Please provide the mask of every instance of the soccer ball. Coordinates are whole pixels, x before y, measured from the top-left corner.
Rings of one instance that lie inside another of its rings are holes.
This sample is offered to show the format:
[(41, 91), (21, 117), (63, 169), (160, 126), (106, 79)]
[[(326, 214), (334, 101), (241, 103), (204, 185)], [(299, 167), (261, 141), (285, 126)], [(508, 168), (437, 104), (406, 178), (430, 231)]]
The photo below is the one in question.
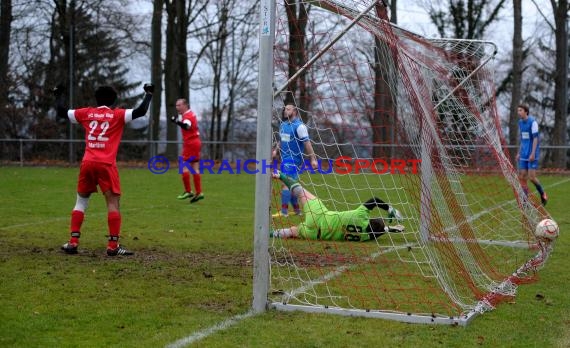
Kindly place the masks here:
[(554, 220), (550, 219), (544, 219), (538, 223), (535, 230), (535, 236), (541, 238), (545, 238), (551, 240), (557, 239), (559, 232), (559, 228), (557, 224)]

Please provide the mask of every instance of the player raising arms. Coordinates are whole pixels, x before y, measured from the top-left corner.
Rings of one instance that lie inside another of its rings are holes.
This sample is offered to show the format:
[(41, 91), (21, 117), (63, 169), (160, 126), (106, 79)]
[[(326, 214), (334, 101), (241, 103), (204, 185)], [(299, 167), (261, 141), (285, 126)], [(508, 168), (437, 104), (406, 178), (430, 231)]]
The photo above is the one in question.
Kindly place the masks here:
[(181, 127), (183, 140), (182, 160), (190, 162), (193, 170), (192, 174), (194, 186), (196, 192), (192, 193), (189, 176), (190, 176), (189, 169), (185, 166), (183, 167), (182, 178), (185, 191), (176, 198), (183, 200), (189, 198), (191, 203), (195, 203), (204, 198), (201, 182), (201, 175), (199, 169), (199, 165), (201, 149), (201, 142), (196, 114), (190, 109), (188, 101), (182, 98), (176, 101), (176, 110), (181, 115), (180, 119), (175, 116), (171, 116), (171, 121)]
[(373, 240), (388, 232), (403, 232), (405, 227), (401, 225), (387, 226), (383, 218), (370, 218), (371, 211), (376, 207), (387, 211), (390, 222), (394, 217), (398, 222), (403, 219), (400, 212), (379, 198), (373, 197), (354, 210), (340, 211), (329, 211), (321, 200), (305, 189), (296, 180), (281, 173), (277, 173), (272, 176), (281, 180), (290, 189), (291, 193), (297, 196), (305, 214), (305, 221), (299, 225), (273, 231), (270, 235), (277, 238), (301, 238), (314, 240), (353, 241), (364, 241)]
[[(109, 234), (108, 238), (107, 251), (107, 256), (126, 255), (133, 255), (134, 253), (124, 248), (119, 242), (121, 223), (121, 214), (119, 208), (119, 202), (121, 191), (119, 176), (116, 164), (116, 157), (124, 128), (127, 123), (146, 114), (154, 91), (154, 86), (150, 84), (144, 84), (145, 97), (137, 109), (121, 109), (112, 107), (117, 99), (117, 92), (110, 86), (102, 86), (96, 89), (95, 96), (97, 107), (89, 107), (67, 110), (67, 116), (70, 122), (81, 124), (85, 131), (85, 140), (86, 146), (79, 173), (76, 202), (71, 215), (70, 240), (61, 247), (66, 254), (77, 254), (82, 225), (91, 194), (97, 191), (97, 185), (105, 197), (108, 212), (107, 219)], [(58, 117), (65, 117), (65, 108), (61, 104), (62, 89), (55, 88), (54, 92), (58, 98)]]

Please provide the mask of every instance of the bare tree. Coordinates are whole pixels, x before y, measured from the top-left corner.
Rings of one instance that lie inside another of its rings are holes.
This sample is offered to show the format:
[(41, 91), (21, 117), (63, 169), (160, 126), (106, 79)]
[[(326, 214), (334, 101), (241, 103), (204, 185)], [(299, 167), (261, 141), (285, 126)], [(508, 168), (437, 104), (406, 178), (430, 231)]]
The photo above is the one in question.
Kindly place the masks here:
[(397, 16), (397, 0), (392, 0), (389, 5), (390, 9), (390, 22), (396, 24), (398, 23)]
[[(167, 21), (166, 35), (167, 39), (166, 44), (165, 71), (165, 87), (166, 109), (167, 115), (172, 115), (176, 114), (175, 103), (178, 98), (189, 99), (189, 89), (188, 85), (189, 79), (188, 64), (187, 45), (188, 18), (186, 15), (186, 0), (179, 0), (177, 1), (166, 1)], [(176, 126), (167, 122), (167, 140), (176, 140), (178, 130)], [(177, 145), (169, 143), (166, 150), (167, 155), (174, 157), (177, 155)]]
[[(566, 146), (568, 135), (567, 121), (568, 113), (568, 30), (567, 26), (569, 5), (567, 0), (551, 1), (552, 9), (552, 14), (548, 13), (533, 0), (536, 9), (543, 19), (542, 23), (547, 32), (537, 36), (535, 45), (529, 58), (528, 70), (525, 74), (524, 89), (523, 93), (525, 101), (529, 103), (540, 123), (541, 129), (541, 137), (546, 142), (558, 146)], [(545, 165), (563, 169), (567, 167), (567, 154), (564, 148), (557, 148), (545, 151)]]
[(12, 18), (12, 0), (1, 0), (0, 7), (0, 108), (3, 110), (8, 101), (7, 97), (8, 97), (7, 89), (9, 85), (8, 73), (9, 69), (9, 63), (10, 41)]
[[(11, 47), (15, 48), (13, 58), (16, 63), (9, 73), (17, 80), (19, 95), (13, 94), (16, 103), (27, 105), (40, 114), (45, 115), (54, 104), (50, 90), (58, 84), (66, 88), (67, 97), (74, 86), (73, 106), (92, 102), (92, 97), (95, 86), (102, 84), (112, 84), (122, 96), (121, 100), (128, 103), (129, 93), (139, 84), (128, 80), (126, 76), (129, 72), (126, 60), (132, 56), (134, 49), (124, 32), (134, 32), (137, 23), (125, 13), (115, 14), (111, 9), (120, 5), (120, 1), (79, 1), (53, 0), (49, 2), (21, 2), (19, 11), (26, 14), (15, 18)], [(30, 22), (30, 18), (37, 19)]]
[[(569, 6), (568, 0), (551, 0), (555, 22), (556, 59), (555, 76), (555, 90), (554, 95), (555, 115), (553, 139), (553, 145), (563, 146), (567, 144), (568, 131), (567, 127), (568, 107), (568, 17)], [(567, 164), (567, 160), (566, 149), (562, 148), (553, 150), (553, 163), (556, 168), (566, 168)]]
[[(518, 120), (517, 107), (520, 103), (522, 99), (522, 85), (523, 63), (523, 58), (522, 17), (522, 0), (513, 0), (513, 12), (514, 24), (513, 39), (512, 62), (512, 86), (509, 119), (509, 145), (517, 145), (518, 141)], [(516, 151), (511, 152), (511, 159), (513, 162)]]
[(436, 27), (441, 37), (450, 37), (468, 39), (481, 39), (485, 37), (485, 31), (489, 29), (490, 25), (497, 20), (500, 12), (507, 0), (471, 0), (467, 1), (461, 0), (434, 1), (428, 0), (421, 0), (420, 3), (427, 11), (432, 22)]
[[(393, 139), (393, 122), (395, 115), (395, 109), (394, 101), (392, 97), (392, 89), (398, 86), (389, 86), (388, 81), (394, 80), (387, 76), (394, 73), (395, 69), (394, 62), (386, 58), (394, 56), (390, 54), (386, 54), (391, 50), (388, 44), (374, 37), (375, 46), (374, 55), (374, 99), (374, 110), (372, 119), (370, 120), (372, 132), (372, 142), (375, 146), (372, 151), (373, 157), (378, 158), (384, 156), (391, 156), (391, 153), (386, 153), (383, 148), (377, 145), (382, 144), (391, 143)], [(376, 4), (376, 12), (379, 17), (383, 19), (388, 20), (387, 8), (382, 4)], [(392, 21), (396, 21), (396, 5), (394, 1), (390, 10), (393, 16)]]
[[(289, 34), (289, 52), (288, 59), (289, 79), (304, 65), (307, 60), (306, 40), (307, 30), (307, 25), (309, 18), (309, 14), (311, 7), (302, 1), (296, 0), (285, 0), (285, 5), (288, 22)], [(286, 105), (289, 102), (296, 102), (297, 107), (302, 111), (309, 109), (311, 102), (310, 94), (307, 83), (307, 72), (305, 71), (299, 75), (297, 79), (291, 81), (287, 89), (287, 94), (284, 101)], [(300, 116), (306, 122), (306, 114), (301, 111)]]
[[(167, 115), (172, 115), (176, 114), (175, 103), (178, 98), (186, 98), (190, 103), (190, 96), (189, 81), (195, 68), (189, 69), (189, 64), (187, 44), (190, 33), (189, 28), (206, 8), (208, 4), (208, 0), (189, 0), (187, 7), (186, 0), (165, 1), (167, 15), (165, 69), (165, 97)], [(167, 128), (167, 140), (176, 140), (178, 131), (175, 125), (168, 123)], [(175, 144), (168, 144), (166, 152), (171, 156), (175, 156), (177, 151)], [(193, 64), (196, 65), (200, 58), (199, 55)], [(199, 28), (198, 32), (205, 29)]]
[(236, 118), (243, 120), (254, 118), (253, 111), (256, 107), (257, 99), (257, 82), (255, 67), (257, 67), (258, 51), (256, 47), (251, 45), (251, 41), (248, 38), (255, 35), (257, 29), (256, 12), (258, 11), (259, 1), (254, 1), (246, 7), (238, 14), (232, 16), (232, 23), (229, 36), (230, 40), (225, 61), (225, 75), (226, 101), (223, 102), (226, 106), (226, 118), (221, 141), (226, 141), (230, 140), (230, 131), (233, 127)]
[[(229, 12), (229, 2), (225, 1), (221, 1), (219, 11), (218, 25), (216, 26), (215, 39), (209, 47), (210, 52), (209, 56), (213, 74), (212, 96), (211, 103), (211, 108), (212, 116), (210, 124), (210, 140), (221, 140), (222, 126), (222, 117), (225, 107), (221, 102), (222, 96), (221, 85), (223, 61), (227, 45)], [(212, 144), (213, 148), (210, 152), (211, 158), (222, 158), (219, 146)]]
[[(204, 29), (196, 37), (200, 51), (195, 53), (195, 57), (203, 57), (199, 70), (206, 71), (205, 75), (200, 75), (192, 79), (192, 88), (197, 90), (208, 91), (210, 104), (208, 110), (203, 113), (208, 116), (208, 139), (214, 141), (230, 141), (230, 131), (234, 129), (238, 132), (247, 130), (232, 126), (237, 116), (242, 120), (252, 116), (252, 106), (256, 93), (256, 61), (258, 53), (250, 38), (256, 34), (256, 12), (258, 8), (258, 0), (251, 3), (244, 3), (234, 0), (226, 0), (211, 4), (195, 25)], [(213, 158), (219, 158), (223, 156), (222, 147), (217, 144), (211, 144), (209, 148), (209, 155)]]
[[(155, 91), (151, 108), (151, 123), (149, 135), (149, 140), (158, 140), (160, 128), (160, 114), (162, 99), (162, 79), (163, 69), (161, 52), (162, 54), (162, 20), (164, 4), (163, 0), (153, 0), (153, 10), (151, 28), (151, 80), (155, 87)], [(151, 150), (150, 156), (155, 155)]]

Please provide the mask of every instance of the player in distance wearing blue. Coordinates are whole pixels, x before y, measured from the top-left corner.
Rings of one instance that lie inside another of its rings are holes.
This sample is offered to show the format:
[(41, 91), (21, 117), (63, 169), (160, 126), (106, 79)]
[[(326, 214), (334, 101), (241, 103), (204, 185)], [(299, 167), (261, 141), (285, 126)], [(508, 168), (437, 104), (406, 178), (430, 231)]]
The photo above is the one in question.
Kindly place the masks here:
[(520, 138), (520, 146), (516, 158), (519, 168), (519, 179), (525, 195), (528, 196), (528, 189), (527, 180), (530, 180), (535, 186), (540, 196), (542, 204), (545, 206), (548, 200), (548, 197), (536, 175), (536, 171), (538, 168), (538, 162), (540, 154), (540, 148), (539, 129), (538, 124), (534, 117), (529, 115), (529, 107), (525, 104), (520, 104), (516, 110), (520, 118), (518, 123)]

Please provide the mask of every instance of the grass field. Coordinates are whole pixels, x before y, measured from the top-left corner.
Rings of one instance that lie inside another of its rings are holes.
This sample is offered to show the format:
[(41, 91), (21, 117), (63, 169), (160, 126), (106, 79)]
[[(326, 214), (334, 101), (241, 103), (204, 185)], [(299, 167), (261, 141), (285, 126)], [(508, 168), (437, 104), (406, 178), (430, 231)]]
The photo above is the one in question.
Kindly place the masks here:
[(0, 347), (162, 347), (184, 338), (198, 347), (342, 347), (363, 346), (410, 347), (570, 347), (570, 297), (568, 292), (570, 255), (570, 217), (566, 204), (570, 204), (570, 180), (563, 176), (540, 176), (550, 195), (548, 210), (560, 225), (561, 235), (538, 283), (521, 286), (515, 301), (501, 305), (495, 310), (477, 318), (467, 327), (415, 325), (381, 320), (313, 314), (270, 311), (259, 315), (249, 315), (252, 293), (254, 175), (203, 175), (206, 200), (193, 205), (175, 199), (182, 187), (177, 171), (155, 176), (145, 169), (120, 169), (123, 193), (121, 204), (123, 214), (122, 243), (137, 253), (134, 257), (108, 258), (105, 254), (107, 228), (104, 201), (101, 195), (95, 195), (91, 200), (83, 228), (79, 255), (65, 255), (58, 249), (68, 238), (69, 215), (75, 201), (76, 168), (34, 168), (0, 167)]

